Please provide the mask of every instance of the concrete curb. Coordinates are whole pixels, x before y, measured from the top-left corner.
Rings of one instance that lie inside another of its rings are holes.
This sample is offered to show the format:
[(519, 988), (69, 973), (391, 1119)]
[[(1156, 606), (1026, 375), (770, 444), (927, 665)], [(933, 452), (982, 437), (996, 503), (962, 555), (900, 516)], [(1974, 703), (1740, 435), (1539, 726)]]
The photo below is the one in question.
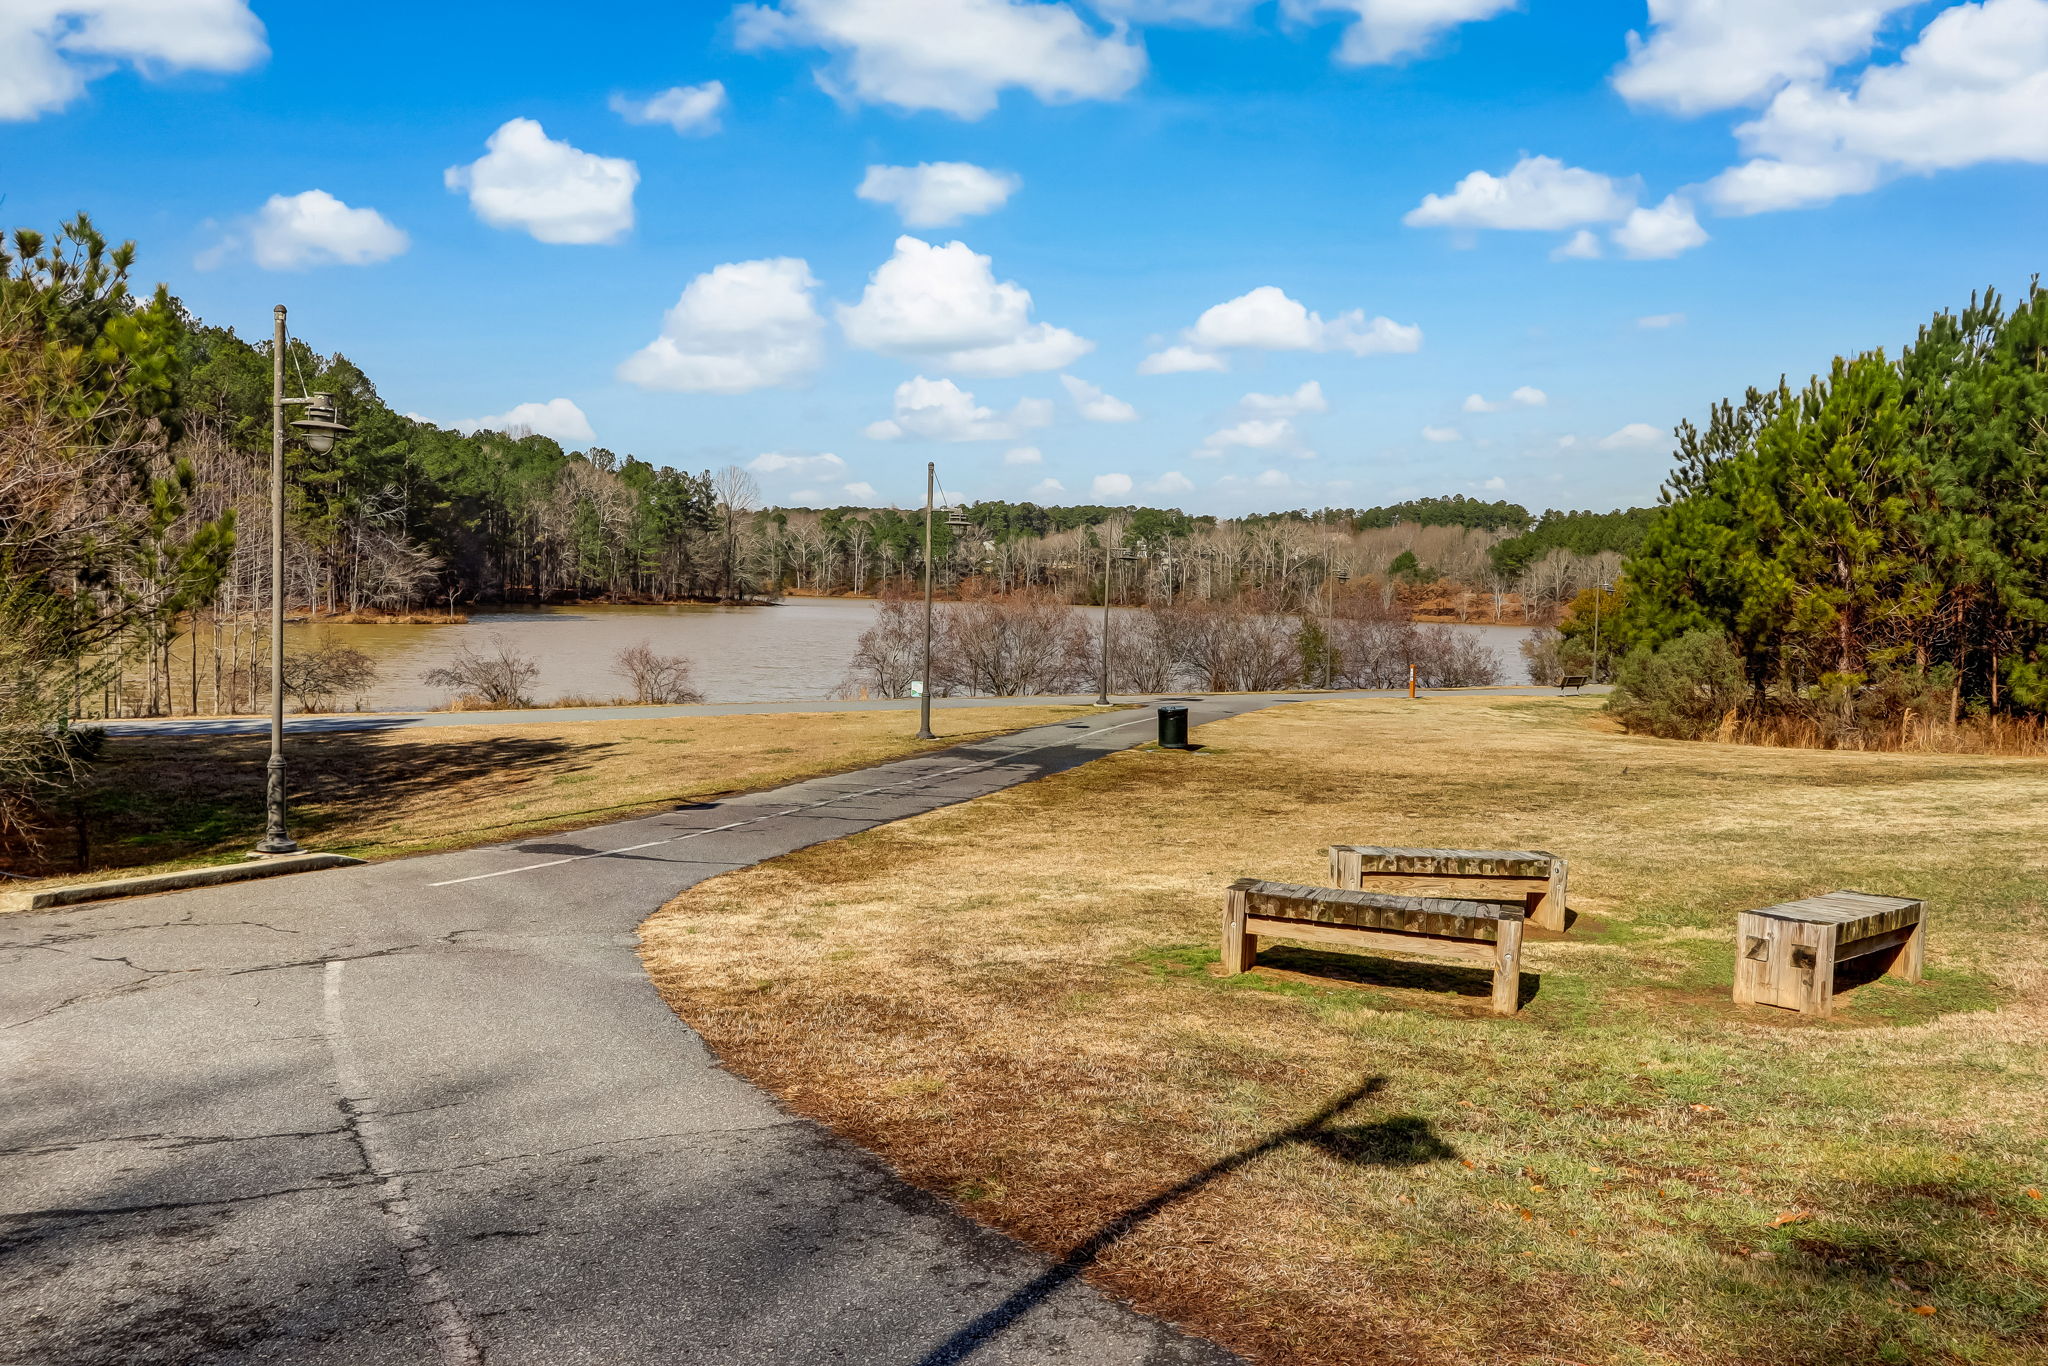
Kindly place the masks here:
[(202, 867), (135, 877), (0, 894), (0, 913), (45, 910), (81, 903), (243, 881), (291, 873), (360, 865), (364, 860), (333, 853), (304, 853), (251, 860), (245, 863)]

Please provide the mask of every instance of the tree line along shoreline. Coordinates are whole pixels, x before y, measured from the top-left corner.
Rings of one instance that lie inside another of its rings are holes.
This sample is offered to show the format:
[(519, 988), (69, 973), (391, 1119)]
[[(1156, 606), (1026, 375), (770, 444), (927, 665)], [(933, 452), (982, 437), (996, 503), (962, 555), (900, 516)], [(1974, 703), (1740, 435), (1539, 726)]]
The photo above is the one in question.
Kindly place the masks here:
[[(2012, 309), (1990, 291), (1934, 318), (1895, 361), (1878, 351), (1840, 360), (1804, 388), (1755, 389), (1678, 428), (1675, 469), (1653, 509), (1542, 512), (1450, 494), (1369, 508), (1299, 509), (1224, 520), (1160, 508), (976, 502), (934, 519), (931, 574), (944, 597), (1144, 606), (1168, 614), (1229, 603), (1296, 620), (1294, 654), (1307, 679), (1328, 622), (1426, 616), (1558, 624), (1532, 642), (1531, 669), (1615, 678), (1624, 725), (1685, 737), (1744, 735), (1843, 745), (2037, 718), (2048, 704), (2048, 546), (2040, 492), (2048, 439), (2048, 304), (2037, 282)], [(14, 822), (77, 758), (70, 722), (90, 712), (164, 711), (180, 691), (240, 711), (262, 706), (269, 602), (270, 349), (195, 318), (161, 285), (148, 296), (130, 289), (134, 244), (113, 245), (82, 215), (50, 235), (17, 230), (0, 257), (0, 828)], [(354, 431), (326, 452), (290, 451), (283, 597), (293, 611), (327, 618), (438, 617), (525, 600), (764, 601), (794, 593), (902, 595), (925, 574), (921, 509), (768, 507), (748, 469), (685, 472), (595, 446), (576, 452), (535, 433), (448, 430), (392, 410), (354, 362), (293, 338), (286, 361), (295, 387), (334, 393)], [(172, 675), (173, 644), (191, 646), (182, 686)]]

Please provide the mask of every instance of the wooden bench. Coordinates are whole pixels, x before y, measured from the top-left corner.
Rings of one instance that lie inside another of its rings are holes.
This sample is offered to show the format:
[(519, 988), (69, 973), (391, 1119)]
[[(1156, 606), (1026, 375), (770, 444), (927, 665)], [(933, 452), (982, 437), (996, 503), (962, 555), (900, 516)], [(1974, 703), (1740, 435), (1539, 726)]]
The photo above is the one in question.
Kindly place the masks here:
[(1569, 689), (1575, 692), (1579, 691), (1590, 682), (1590, 676), (1574, 675), (1561, 677), (1556, 685), (1560, 690)]
[(1837, 967), (1843, 962), (1879, 953), (1892, 954), (1884, 973), (1917, 983), (1923, 977), (1926, 912), (1923, 901), (1844, 890), (1742, 913), (1738, 918), (1733, 998), (1736, 1003), (1770, 1005), (1825, 1017), (1832, 1012)]
[(1331, 880), (1338, 888), (1360, 890), (1366, 877), (1441, 878), (1534, 882), (1544, 885), (1525, 894), (1528, 921), (1546, 930), (1565, 930), (1567, 860), (1545, 851), (1498, 851), (1338, 845), (1330, 847)]
[(1494, 972), (1491, 1005), (1495, 1013), (1512, 1014), (1518, 1010), (1524, 909), (1509, 903), (1452, 900), (1322, 888), (1245, 878), (1233, 883), (1226, 893), (1222, 961), (1224, 975), (1242, 974), (1255, 964), (1260, 935), (1449, 958), (1489, 968)]

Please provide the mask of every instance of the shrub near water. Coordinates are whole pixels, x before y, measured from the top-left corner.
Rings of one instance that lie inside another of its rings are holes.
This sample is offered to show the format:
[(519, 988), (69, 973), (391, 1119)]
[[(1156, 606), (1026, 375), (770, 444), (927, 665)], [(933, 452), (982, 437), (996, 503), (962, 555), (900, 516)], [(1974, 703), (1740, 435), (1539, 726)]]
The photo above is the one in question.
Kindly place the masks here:
[(1711, 737), (1742, 703), (1748, 691), (1740, 659), (1721, 633), (1702, 629), (1688, 632), (1660, 650), (1638, 648), (1624, 660), (1608, 707), (1628, 730), (1667, 738), (1696, 740)]

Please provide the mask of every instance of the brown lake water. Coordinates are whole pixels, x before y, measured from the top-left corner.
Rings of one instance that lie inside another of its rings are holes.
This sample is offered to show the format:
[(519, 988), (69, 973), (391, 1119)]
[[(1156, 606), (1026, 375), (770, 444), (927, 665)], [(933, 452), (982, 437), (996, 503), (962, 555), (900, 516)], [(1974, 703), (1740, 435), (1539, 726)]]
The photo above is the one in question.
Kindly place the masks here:
[[(370, 654), (379, 666), (379, 682), (361, 700), (366, 710), (419, 710), (445, 705), (450, 691), (423, 683), (422, 675), (443, 663), (465, 641), (485, 648), (493, 635), (534, 659), (541, 671), (532, 695), (543, 702), (570, 695), (608, 698), (625, 691), (610, 667), (618, 651), (645, 640), (659, 653), (681, 655), (694, 661), (697, 687), (713, 702), (793, 701), (829, 698), (839, 689), (859, 636), (874, 620), (874, 603), (856, 600), (792, 598), (773, 605), (731, 607), (688, 604), (645, 606), (583, 606), (475, 612), (466, 624), (433, 626), (320, 624), (287, 627), (288, 649), (304, 641), (335, 640)], [(1474, 633), (1501, 659), (1503, 682), (1528, 681), (1517, 647), (1528, 631), (1520, 627), (1472, 625), (1453, 628)]]

